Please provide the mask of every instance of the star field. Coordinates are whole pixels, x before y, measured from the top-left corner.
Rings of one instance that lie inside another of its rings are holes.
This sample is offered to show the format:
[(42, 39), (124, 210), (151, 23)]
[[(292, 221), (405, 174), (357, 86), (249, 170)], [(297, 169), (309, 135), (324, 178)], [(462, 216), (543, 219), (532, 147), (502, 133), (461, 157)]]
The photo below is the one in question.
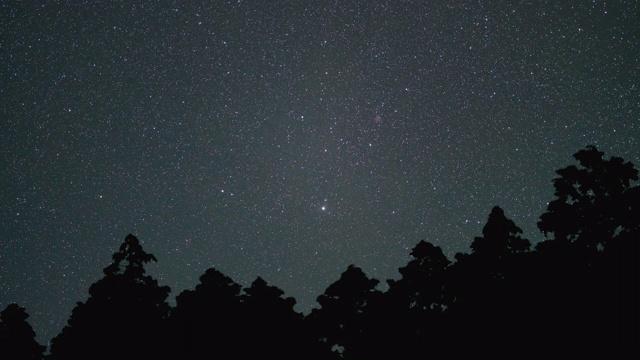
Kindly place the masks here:
[(60, 332), (76, 301), (83, 301), (126, 235), (133, 232), (159, 261), (147, 270), (172, 290), (172, 297), (194, 286), (207, 268), (214, 266), (244, 286), (259, 276), (296, 298), (298, 310), (307, 312), (318, 297), (352, 263), (380, 280), (398, 277), (397, 268), (406, 265), (411, 248), (423, 238), (441, 247), (451, 260), (456, 252), (467, 252), (473, 237), (479, 235), (493, 205), (500, 205), (533, 242), (543, 239), (534, 225), (552, 198), (554, 171), (573, 162), (572, 154), (591, 143), (609, 155), (640, 164), (640, 61), (639, 5), (634, 1), (529, 2), (317, 1), (149, 2), (30, 2), (0, 4), (0, 112), (0, 308), (14, 301), (25, 307), (42, 344)]

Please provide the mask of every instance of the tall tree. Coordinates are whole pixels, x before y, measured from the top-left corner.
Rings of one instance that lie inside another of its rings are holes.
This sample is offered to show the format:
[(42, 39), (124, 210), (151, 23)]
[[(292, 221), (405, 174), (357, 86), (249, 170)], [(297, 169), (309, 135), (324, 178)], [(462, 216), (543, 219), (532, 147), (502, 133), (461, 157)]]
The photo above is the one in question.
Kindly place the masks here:
[(35, 339), (35, 333), (30, 324), (26, 321), (29, 316), (24, 309), (16, 304), (9, 304), (0, 314), (0, 359), (25, 360), (35, 360), (42, 359), (46, 347), (39, 344)]
[(442, 289), (444, 278), (444, 274), (450, 262), (443, 253), (441, 248), (423, 240), (418, 243), (412, 250), (411, 255), (414, 258), (404, 267), (398, 269), (402, 277), (400, 280), (388, 280), (390, 287), (389, 292), (399, 292), (406, 302), (405, 306), (409, 308), (430, 309), (444, 307), (444, 300), (442, 297)]
[(604, 159), (604, 153), (597, 150), (596, 146), (587, 146), (586, 148), (575, 153), (574, 157), (579, 163), (579, 167), (572, 165), (556, 171), (561, 176), (553, 180), (556, 199), (550, 202), (545, 213), (539, 218), (538, 227), (546, 236), (552, 232), (554, 239), (576, 243), (581, 249), (591, 254), (603, 249), (606, 244), (621, 234), (625, 234), (640, 224), (639, 218), (630, 211), (638, 205), (637, 195), (632, 195), (638, 190), (631, 190), (631, 182), (638, 179), (638, 170), (629, 162), (625, 162), (621, 157), (612, 157), (608, 160)]
[(441, 248), (425, 241), (420, 241), (412, 250), (411, 254), (412, 258), (406, 266), (398, 269), (402, 277), (398, 280), (388, 280), (389, 288), (384, 295), (384, 313), (385, 349), (389, 357), (407, 358), (421, 351), (421, 347), (428, 346), (432, 355), (443, 354), (450, 349), (451, 341), (451, 330), (446, 322), (444, 313), (449, 304), (445, 298), (443, 289), (446, 283), (447, 270), (450, 262), (443, 253)]
[(382, 322), (381, 293), (375, 288), (380, 281), (368, 278), (364, 272), (358, 267), (350, 265), (337, 281), (330, 285), (317, 299), (322, 308), (313, 310), (307, 319), (318, 332), (316, 338), (329, 349), (339, 354), (343, 358), (366, 358), (370, 359), (377, 358), (382, 354)]
[(466, 290), (477, 289), (474, 291), (483, 292), (477, 287), (481, 286), (485, 287), (491, 284), (497, 284), (496, 281), (502, 280), (513, 270), (515, 255), (528, 253), (531, 243), (526, 239), (521, 237), (522, 231), (512, 220), (507, 218), (500, 207), (496, 206), (491, 209), (487, 222), (482, 230), (483, 237), (475, 237), (471, 245), (472, 253), (468, 254), (460, 253), (456, 254), (456, 262), (453, 269), (455, 274), (462, 276), (466, 280), (459, 283), (468, 285)]
[(157, 260), (154, 256), (145, 252), (137, 238), (130, 234), (125, 239), (118, 251), (112, 255), (113, 263), (103, 270), (105, 277), (93, 284), (89, 290), (90, 296), (85, 303), (79, 302), (73, 311), (68, 323), (59, 335), (52, 340), (51, 351), (51, 359), (109, 359), (125, 357), (132, 358), (153, 358), (162, 354), (164, 320), (168, 314), (169, 306), (165, 301), (170, 291), (168, 286), (159, 286), (157, 280), (145, 274), (144, 264)]
[(510, 219), (506, 217), (504, 211), (496, 205), (490, 212), (487, 222), (483, 228), (481, 237), (476, 237), (471, 245), (471, 254), (456, 253), (456, 263), (451, 266), (451, 277), (446, 288), (447, 296), (453, 300), (451, 317), (456, 320), (458, 345), (469, 344), (465, 347), (455, 346), (466, 351), (477, 351), (483, 353), (492, 350), (496, 353), (507, 353), (523, 345), (528, 339), (525, 331), (528, 321), (527, 315), (529, 303), (527, 296), (528, 292), (525, 279), (530, 275), (527, 266), (530, 257), (528, 252), (530, 245), (529, 241), (521, 237), (522, 230)]
[(176, 305), (171, 314), (170, 320), (172, 331), (172, 346), (175, 356), (189, 358), (222, 357), (227, 358), (239, 356), (242, 348), (244, 315), (241, 300), (241, 286), (217, 269), (210, 268), (199, 278), (200, 282), (194, 290), (186, 290), (177, 296)]
[(481, 256), (498, 259), (511, 255), (529, 251), (530, 243), (528, 240), (521, 237), (522, 231), (514, 222), (506, 217), (503, 209), (498, 206), (492, 208), (487, 222), (482, 230), (483, 237), (476, 237), (471, 245), (474, 254)]
[(580, 165), (571, 165), (557, 171), (559, 177), (553, 180), (556, 199), (550, 202), (545, 213), (541, 216), (537, 227), (553, 240), (538, 245), (538, 251), (544, 258), (553, 258), (553, 249), (565, 249), (567, 267), (564, 271), (570, 279), (570, 296), (572, 320), (571, 338), (574, 345), (591, 344), (591, 351), (608, 351), (624, 349), (638, 353), (634, 346), (640, 341), (640, 315), (639, 308), (640, 272), (637, 264), (640, 253), (638, 242), (640, 238), (640, 188), (632, 185), (638, 178), (638, 171), (633, 164), (618, 157), (604, 158), (604, 154), (594, 146), (588, 146), (573, 155)]

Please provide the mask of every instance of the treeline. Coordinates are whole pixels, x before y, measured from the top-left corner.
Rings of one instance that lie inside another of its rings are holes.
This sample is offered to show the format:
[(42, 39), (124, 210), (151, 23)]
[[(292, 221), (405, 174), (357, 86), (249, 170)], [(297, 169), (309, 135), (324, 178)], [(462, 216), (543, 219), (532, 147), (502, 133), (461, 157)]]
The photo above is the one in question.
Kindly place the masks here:
[[(137, 238), (130, 234), (113, 257), (113, 263), (104, 270), (105, 276), (90, 287), (87, 301), (78, 303), (62, 332), (52, 340), (48, 359), (152, 359), (157, 358), (202, 359), (230, 358), (309, 359), (405, 359), (416, 356), (436, 358), (485, 355), (497, 357), (562, 356), (637, 356), (640, 343), (640, 269), (638, 264), (640, 233), (640, 187), (631, 185), (639, 177), (634, 165), (615, 156), (608, 159), (592, 145), (573, 155), (579, 163), (556, 171), (559, 176), (553, 180), (555, 195), (537, 225), (548, 239), (533, 246), (499, 206), (492, 209), (481, 235), (472, 241), (470, 254), (458, 253), (451, 262), (438, 246), (422, 240), (412, 250), (409, 264), (399, 269), (401, 278), (388, 281), (388, 291), (378, 291), (379, 280), (368, 277), (359, 267), (352, 265), (316, 299), (320, 306), (305, 316), (293, 310), (295, 300), (259, 277), (246, 289), (214, 268), (205, 271), (195, 289), (177, 295), (175, 308), (166, 303), (170, 290), (145, 273), (144, 264), (157, 259), (143, 250)], [(36, 342), (24, 309), (12, 303), (0, 315), (0, 359), (43, 359), (45, 348)]]

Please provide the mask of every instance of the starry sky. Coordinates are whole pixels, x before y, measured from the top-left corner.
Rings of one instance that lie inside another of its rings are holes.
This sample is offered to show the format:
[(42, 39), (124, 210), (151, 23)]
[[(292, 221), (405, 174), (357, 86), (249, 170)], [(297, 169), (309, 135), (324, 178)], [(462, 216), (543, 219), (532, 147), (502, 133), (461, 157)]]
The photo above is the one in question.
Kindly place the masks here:
[(246, 287), (259, 275), (298, 300), (297, 310), (307, 312), (315, 305), (315, 298), (352, 263), (379, 280), (398, 278), (397, 268), (406, 265), (411, 248), (423, 238), (443, 248), (446, 256), (468, 251), (494, 205), (500, 205), (533, 242), (543, 239), (535, 224), (553, 195), (554, 170), (574, 163), (572, 154), (592, 143), (608, 155), (640, 164), (640, 60), (640, 5), (635, 1), (226, 1), (97, 2), (2, 1), (0, 11), (0, 308), (14, 301), (25, 307), (40, 342), (45, 344), (62, 329), (75, 303), (87, 299), (89, 286), (97, 280), (128, 233), (138, 236), (146, 250), (159, 259), (147, 270), (176, 295), (195, 286), (206, 269), (213, 266)]

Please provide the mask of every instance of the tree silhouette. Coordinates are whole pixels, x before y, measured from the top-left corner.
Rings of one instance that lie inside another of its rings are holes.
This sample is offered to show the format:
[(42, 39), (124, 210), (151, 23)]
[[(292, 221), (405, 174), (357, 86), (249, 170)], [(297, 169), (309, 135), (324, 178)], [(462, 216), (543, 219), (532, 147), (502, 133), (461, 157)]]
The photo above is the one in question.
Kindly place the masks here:
[[(52, 340), (50, 359), (178, 358), (385, 359), (417, 356), (450, 357), (489, 355), (496, 357), (526, 355), (586, 357), (600, 356), (621, 357), (640, 353), (637, 347), (640, 340), (640, 187), (632, 185), (639, 175), (633, 164), (615, 156), (608, 159), (592, 145), (573, 154), (578, 163), (556, 171), (559, 177), (553, 180), (556, 195), (537, 225), (548, 239), (536, 244), (534, 252), (518, 226), (497, 206), (492, 208), (481, 235), (472, 240), (470, 253), (457, 253), (452, 264), (439, 247), (422, 240), (412, 250), (407, 265), (398, 269), (402, 278), (388, 281), (389, 288), (384, 294), (376, 289), (379, 281), (368, 277), (359, 267), (352, 265), (316, 299), (320, 306), (305, 317), (294, 310), (295, 300), (259, 277), (246, 289), (214, 268), (206, 270), (195, 289), (181, 292), (173, 309), (165, 302), (170, 290), (145, 273), (144, 265), (157, 259), (144, 251), (136, 236), (128, 235), (112, 258), (113, 262), (103, 270), (105, 276), (90, 287), (87, 301), (76, 306), (62, 332)], [(37, 343), (24, 309), (12, 303), (0, 315), (0, 359), (41, 359), (45, 348)]]
[(495, 206), (491, 211), (487, 222), (482, 231), (483, 237), (476, 237), (471, 245), (474, 254), (487, 258), (501, 259), (514, 254), (523, 253), (529, 251), (530, 245), (529, 241), (521, 237), (522, 231), (512, 220), (506, 218), (504, 212), (499, 206)]
[(85, 303), (79, 302), (73, 311), (68, 323), (59, 335), (52, 340), (51, 351), (51, 359), (111, 359), (125, 356), (131, 358), (154, 358), (162, 353), (164, 319), (168, 316), (169, 306), (165, 301), (170, 291), (168, 286), (159, 286), (156, 280), (145, 274), (144, 264), (156, 260), (154, 256), (145, 252), (137, 238), (130, 234), (125, 239), (118, 252), (113, 254), (113, 263), (103, 270), (105, 277), (93, 284), (89, 290), (90, 296)]
[(404, 358), (420, 352), (423, 347), (428, 346), (432, 354), (440, 354), (451, 348), (451, 328), (444, 316), (444, 312), (448, 306), (448, 301), (444, 296), (443, 288), (446, 282), (447, 270), (450, 262), (443, 253), (441, 248), (425, 241), (420, 241), (412, 250), (411, 255), (413, 259), (404, 267), (398, 269), (402, 276), (400, 280), (388, 280), (389, 288), (384, 295), (384, 314), (385, 348), (387, 355)]
[(574, 154), (579, 166), (571, 165), (557, 171), (560, 177), (553, 180), (556, 199), (549, 203), (547, 210), (540, 218), (538, 228), (547, 235), (553, 234), (553, 240), (538, 245), (538, 252), (549, 258), (563, 250), (566, 267), (564, 271), (570, 279), (570, 297), (572, 320), (571, 337), (572, 343), (577, 350), (585, 344), (590, 344), (590, 352), (607, 351), (609, 356), (614, 356), (615, 352), (623, 350), (637, 352), (635, 346), (640, 340), (638, 305), (639, 301), (640, 275), (637, 264), (639, 255), (638, 240), (640, 236), (640, 189), (631, 186), (633, 181), (638, 180), (638, 171), (632, 164), (618, 157), (604, 158), (604, 153), (597, 150), (596, 146), (588, 146)]
[(482, 230), (483, 236), (475, 238), (471, 245), (472, 253), (468, 254), (460, 253), (456, 254), (455, 270), (461, 270), (466, 276), (470, 276), (470, 281), (468, 285), (479, 286), (487, 286), (487, 281), (503, 280), (512, 267), (515, 255), (527, 253), (530, 247), (530, 242), (520, 236), (522, 230), (511, 220), (506, 217), (501, 207), (494, 206), (489, 215), (488, 220)]
[(210, 268), (199, 278), (200, 282), (194, 290), (186, 290), (176, 297), (177, 304), (170, 317), (173, 337), (172, 345), (175, 356), (182, 358), (200, 358), (220, 356), (229, 358), (239, 356), (243, 348), (243, 328), (244, 316), (241, 301), (241, 286), (230, 278), (214, 268)]
[(506, 217), (503, 210), (496, 206), (492, 210), (482, 231), (483, 237), (476, 237), (471, 245), (472, 254), (457, 253), (455, 257), (457, 261), (452, 266), (449, 282), (446, 287), (447, 297), (453, 299), (451, 317), (455, 319), (457, 344), (466, 352), (506, 354), (524, 345), (529, 340), (526, 327), (531, 326), (527, 315), (529, 303), (528, 296), (531, 292), (527, 287), (527, 280), (531, 275), (528, 265), (530, 264), (529, 241), (521, 237), (522, 230), (511, 220)]
[(401, 293), (408, 308), (429, 309), (445, 307), (444, 300), (442, 297), (443, 275), (450, 262), (443, 253), (441, 248), (423, 240), (418, 243), (412, 250), (411, 255), (414, 258), (404, 267), (398, 269), (402, 276), (399, 281), (392, 280), (388, 280), (390, 287), (389, 293), (396, 291)]
[(14, 303), (7, 306), (0, 314), (0, 359), (25, 360), (33, 360), (42, 359), (46, 347), (39, 344), (35, 339), (35, 333), (30, 325), (26, 320), (29, 316), (23, 308)]
[(307, 319), (317, 332), (316, 337), (327, 348), (337, 353), (343, 358), (376, 358), (382, 354), (382, 323), (381, 294), (376, 288), (378, 280), (368, 278), (364, 272), (358, 267), (350, 265), (337, 281), (330, 285), (317, 299), (322, 308), (313, 310)]
[(538, 227), (546, 235), (552, 233), (555, 240), (574, 242), (588, 255), (601, 250), (611, 240), (634, 229), (638, 225), (637, 214), (635, 216), (630, 211), (638, 206), (637, 190), (629, 192), (631, 181), (638, 180), (638, 170), (634, 168), (633, 164), (618, 157), (611, 157), (608, 161), (603, 158), (604, 153), (597, 150), (596, 146), (587, 146), (586, 148), (575, 153), (574, 158), (579, 161), (580, 167), (572, 165), (556, 171), (560, 177), (553, 180), (556, 199), (550, 202), (545, 213), (539, 218)]
[(302, 314), (295, 312), (293, 308), (296, 300), (291, 297), (284, 298), (284, 291), (274, 286), (268, 285), (266, 281), (259, 277), (249, 287), (244, 289), (245, 295), (243, 301), (246, 317), (244, 324), (245, 341), (253, 345), (243, 350), (243, 355), (252, 358), (262, 357), (286, 359), (323, 358), (321, 348), (315, 346), (303, 325), (303, 318)]

